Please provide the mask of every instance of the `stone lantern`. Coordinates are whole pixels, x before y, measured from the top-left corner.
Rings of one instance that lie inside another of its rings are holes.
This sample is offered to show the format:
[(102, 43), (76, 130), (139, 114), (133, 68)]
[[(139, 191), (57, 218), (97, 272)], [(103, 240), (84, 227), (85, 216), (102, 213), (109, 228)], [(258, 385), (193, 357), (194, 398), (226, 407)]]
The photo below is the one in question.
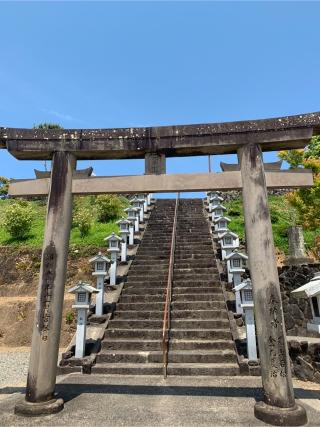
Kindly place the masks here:
[(213, 221), (218, 218), (224, 216), (224, 212), (226, 211), (226, 207), (225, 207), (222, 205), (216, 205), (214, 206), (213, 206), (211, 211), (212, 213), (212, 221)]
[(119, 246), (122, 239), (119, 237), (113, 232), (110, 236), (107, 237), (103, 240), (107, 241), (108, 245), (109, 246), (107, 251), (111, 254), (111, 258), (110, 277), (110, 285), (114, 285), (116, 284), (117, 262), (117, 257), (120, 250)]
[(110, 264), (110, 260), (99, 252), (97, 255), (89, 260), (90, 263), (93, 264), (94, 270), (95, 271), (91, 274), (96, 277), (97, 283), (96, 287), (98, 292), (96, 296), (96, 300), (95, 315), (99, 316), (103, 315), (104, 295), (104, 281), (107, 274), (108, 268)]
[(139, 217), (141, 224), (144, 220), (144, 199), (140, 198), (139, 199), (136, 195), (134, 198), (130, 200), (130, 202), (135, 208), (139, 209)]
[(126, 264), (127, 260), (127, 245), (128, 235), (130, 234), (129, 227), (131, 223), (130, 221), (123, 218), (116, 222), (119, 225), (121, 238), (122, 238), (121, 247), (121, 262)]
[(244, 262), (249, 258), (244, 254), (242, 253), (237, 250), (234, 250), (233, 252), (225, 257), (225, 260), (227, 260), (228, 281), (229, 283), (233, 282), (234, 286), (235, 286), (241, 283), (241, 276), (245, 271), (244, 266)]
[(152, 193), (148, 193), (147, 196), (147, 200), (148, 208), (151, 204), (152, 196)]
[(213, 207), (221, 205), (221, 203), (224, 199), (216, 193), (214, 193), (214, 195), (209, 198), (209, 212), (212, 212)]
[(316, 272), (311, 280), (307, 283), (291, 292), (295, 297), (300, 298), (308, 298), (310, 303), (312, 314), (313, 319), (307, 324), (307, 330), (315, 332), (320, 334), (320, 272)]
[(222, 260), (224, 260), (225, 259), (227, 255), (231, 254), (235, 249), (239, 249), (239, 238), (237, 234), (230, 231), (227, 231), (220, 234), (218, 236), (221, 247), (222, 253)]
[[(248, 278), (233, 288), (236, 293), (236, 303), (238, 308), (237, 293), (240, 294), (240, 298), (241, 302), (240, 304), (243, 311), (245, 315), (245, 319), (247, 342), (247, 351), (249, 360), (257, 360), (256, 334), (255, 330), (254, 311), (254, 304), (252, 290), (252, 284), (250, 279)], [(238, 299), (239, 300), (239, 295)]]
[(224, 216), (220, 216), (222, 217), (217, 218), (213, 221), (214, 225), (214, 228), (217, 233), (220, 233), (228, 231), (228, 223), (231, 222), (230, 218)]
[(83, 358), (85, 354), (86, 331), (87, 319), (87, 314), (90, 307), (92, 293), (99, 293), (95, 288), (88, 284), (80, 281), (79, 283), (68, 291), (70, 293), (75, 294), (75, 304), (71, 307), (77, 310), (77, 320), (76, 339), (75, 358)]
[(129, 245), (133, 245), (134, 243), (134, 231), (139, 232), (139, 224), (138, 209), (135, 208), (131, 206), (123, 210), (127, 213), (127, 217), (131, 224), (129, 226)]

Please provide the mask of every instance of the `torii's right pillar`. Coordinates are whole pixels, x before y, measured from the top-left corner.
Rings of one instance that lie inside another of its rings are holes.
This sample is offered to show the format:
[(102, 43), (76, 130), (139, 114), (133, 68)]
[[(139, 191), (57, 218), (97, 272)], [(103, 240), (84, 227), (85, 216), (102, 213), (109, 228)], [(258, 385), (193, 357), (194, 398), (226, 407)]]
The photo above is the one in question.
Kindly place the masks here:
[(297, 426), (304, 425), (307, 421), (306, 410), (295, 402), (290, 365), (280, 290), (271, 223), (268, 205), (266, 183), (261, 149), (258, 144), (249, 143), (238, 150), (238, 156), (241, 169), (243, 192), (243, 200), (247, 248), (249, 256), (249, 264), (252, 282), (258, 343), (261, 367), (262, 382), (264, 393), (264, 400), (255, 404), (254, 412), (257, 418), (269, 424), (280, 426)]

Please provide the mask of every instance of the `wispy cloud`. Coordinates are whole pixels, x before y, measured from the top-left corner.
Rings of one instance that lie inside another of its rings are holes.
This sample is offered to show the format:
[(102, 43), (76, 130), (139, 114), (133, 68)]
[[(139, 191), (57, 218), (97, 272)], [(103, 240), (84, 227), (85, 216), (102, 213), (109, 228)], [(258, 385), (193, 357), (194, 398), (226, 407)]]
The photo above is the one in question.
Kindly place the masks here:
[(61, 120), (76, 122), (80, 122), (81, 123), (82, 121), (74, 117), (69, 114), (67, 114), (53, 110), (44, 108), (43, 108), (40, 110), (47, 114), (55, 117)]

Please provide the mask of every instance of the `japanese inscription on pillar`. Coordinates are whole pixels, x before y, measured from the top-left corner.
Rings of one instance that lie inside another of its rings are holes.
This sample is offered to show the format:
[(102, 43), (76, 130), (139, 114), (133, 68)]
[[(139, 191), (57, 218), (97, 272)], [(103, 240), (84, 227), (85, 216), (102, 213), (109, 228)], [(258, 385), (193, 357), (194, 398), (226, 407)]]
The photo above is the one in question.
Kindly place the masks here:
[(51, 300), (53, 291), (55, 275), (56, 261), (56, 252), (54, 244), (51, 242), (46, 248), (43, 253), (43, 265), (42, 274), (41, 289), (40, 306), (38, 322), (38, 326), (42, 341), (47, 341), (48, 337), (48, 332), (50, 328), (50, 312)]
[(270, 363), (271, 368), (270, 373), (271, 377), (287, 377), (287, 371), (286, 356), (283, 329), (281, 309), (281, 303), (276, 295), (271, 294), (268, 303), (269, 307), (270, 321), (271, 328), (270, 329), (270, 335), (268, 339), (268, 344)]

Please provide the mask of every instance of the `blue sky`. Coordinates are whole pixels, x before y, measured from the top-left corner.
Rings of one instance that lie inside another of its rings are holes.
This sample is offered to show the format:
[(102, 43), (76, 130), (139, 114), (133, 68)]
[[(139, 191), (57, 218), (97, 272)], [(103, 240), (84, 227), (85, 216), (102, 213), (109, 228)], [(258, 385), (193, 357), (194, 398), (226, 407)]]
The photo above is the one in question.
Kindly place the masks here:
[[(135, 2), (14, 2), (0, 3), (1, 24), (0, 29), (0, 126), (19, 127), (30, 127), (39, 122), (56, 122), (67, 128), (122, 127), (228, 121), (288, 115), (319, 110), (319, 73), (320, 67), (319, 44), (319, 29), (320, 3), (314, 2)], [(0, 174), (14, 178), (33, 177), (33, 167), (43, 168), (43, 163), (16, 161), (1, 149), (0, 154)], [(143, 161), (94, 161), (95, 172), (99, 175), (142, 174), (144, 168)], [(167, 160), (167, 172), (206, 172), (208, 163), (207, 157), (171, 159)], [(232, 157), (215, 156), (212, 162), (217, 171), (220, 160), (232, 161)], [(275, 154), (267, 154), (266, 160), (275, 159)], [(80, 167), (89, 164), (81, 161)]]

